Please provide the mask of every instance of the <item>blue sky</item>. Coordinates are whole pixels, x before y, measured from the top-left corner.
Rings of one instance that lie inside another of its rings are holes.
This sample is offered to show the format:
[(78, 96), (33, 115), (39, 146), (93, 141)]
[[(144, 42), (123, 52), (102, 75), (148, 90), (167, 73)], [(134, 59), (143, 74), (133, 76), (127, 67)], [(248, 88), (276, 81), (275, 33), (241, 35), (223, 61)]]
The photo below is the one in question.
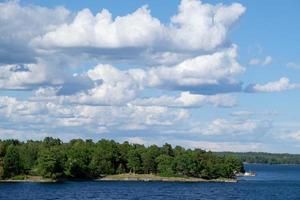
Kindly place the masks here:
[(46, 136), (60, 137), (65, 140), (76, 138), (110, 138), (120, 141), (126, 140), (147, 145), (168, 142), (174, 145), (182, 145), (189, 148), (202, 148), (217, 151), (261, 151), (299, 153), (300, 149), (300, 113), (299, 103), (300, 99), (300, 61), (299, 57), (300, 47), (299, 1), (209, 1), (187, 0), (143, 1), (139, 0), (65, 1), (20, 0), (22, 1), (0, 1), (0, 139), (13, 138), (24, 139), (40, 139)]

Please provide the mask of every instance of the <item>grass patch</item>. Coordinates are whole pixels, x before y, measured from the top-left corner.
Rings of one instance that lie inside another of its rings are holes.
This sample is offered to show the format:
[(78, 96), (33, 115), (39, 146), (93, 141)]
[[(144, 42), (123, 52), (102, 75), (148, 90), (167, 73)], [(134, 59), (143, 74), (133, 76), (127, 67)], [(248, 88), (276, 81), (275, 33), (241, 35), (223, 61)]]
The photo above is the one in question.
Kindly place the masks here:
[(236, 182), (236, 180), (234, 179), (228, 179), (224, 178), (220, 179), (215, 179), (209, 180), (201, 178), (186, 177), (178, 176), (177, 177), (173, 176), (162, 176), (154, 174), (140, 174), (128, 173), (124, 173), (126, 174), (109, 175), (104, 177), (98, 180), (111, 181), (154, 181), (173, 182)]
[(26, 175), (19, 175), (15, 176), (9, 179), (14, 180), (25, 180), (26, 179)]

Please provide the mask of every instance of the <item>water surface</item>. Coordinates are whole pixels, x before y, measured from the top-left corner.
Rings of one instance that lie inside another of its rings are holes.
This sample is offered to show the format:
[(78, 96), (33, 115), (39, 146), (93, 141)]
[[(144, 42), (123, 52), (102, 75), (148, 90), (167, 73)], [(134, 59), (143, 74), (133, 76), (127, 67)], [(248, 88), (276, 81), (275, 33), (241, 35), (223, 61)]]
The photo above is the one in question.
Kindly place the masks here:
[(264, 199), (296, 199), (300, 199), (300, 165), (251, 165), (246, 165), (246, 169), (257, 172), (257, 176), (244, 178), (238, 183), (177, 183), (155, 182), (70, 182), (50, 184), (48, 183), (10, 183), (0, 184), (0, 199), (11, 200), (32, 200), (36, 199), (41, 200), (59, 199), (66, 200), (76, 199), (81, 200), (94, 200), (103, 199), (107, 200), (114, 199), (130, 199), (137, 200), (142, 199), (149, 200), (159, 199), (157, 200), (180, 199), (201, 199), (205, 200), (210, 199), (253, 199), (257, 200)]

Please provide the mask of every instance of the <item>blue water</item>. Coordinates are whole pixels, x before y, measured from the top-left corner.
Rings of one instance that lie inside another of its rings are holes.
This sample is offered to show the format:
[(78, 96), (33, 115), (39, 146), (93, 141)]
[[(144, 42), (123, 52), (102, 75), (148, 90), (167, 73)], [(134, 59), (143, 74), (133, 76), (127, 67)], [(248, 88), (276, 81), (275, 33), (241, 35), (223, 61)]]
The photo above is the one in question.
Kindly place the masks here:
[(300, 199), (300, 165), (255, 165), (246, 165), (246, 169), (257, 172), (257, 176), (244, 178), (237, 183), (177, 183), (155, 182), (70, 182), (50, 184), (32, 183), (20, 183), (0, 184), (0, 199), (11, 200), (50, 200), (54, 199), (69, 200), (73, 199), (84, 200), (94, 200), (103, 199), (107, 200), (114, 199), (122, 199), (145, 200), (149, 199), (154, 200), (183, 199), (201, 199), (205, 200), (210, 199), (214, 199), (218, 200), (225, 199), (241, 199), (245, 200), (250, 199), (258, 200), (263, 199), (271, 200), (282, 199), (287, 200)]

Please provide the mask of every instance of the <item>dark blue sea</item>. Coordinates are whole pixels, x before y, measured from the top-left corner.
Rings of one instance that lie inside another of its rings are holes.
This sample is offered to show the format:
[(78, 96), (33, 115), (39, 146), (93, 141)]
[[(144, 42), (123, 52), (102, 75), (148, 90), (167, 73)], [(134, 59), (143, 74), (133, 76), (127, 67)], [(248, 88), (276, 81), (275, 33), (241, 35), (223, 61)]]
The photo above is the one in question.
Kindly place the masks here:
[(226, 199), (261, 200), (259, 199), (274, 200), (278, 199), (289, 200), (300, 199), (300, 165), (271, 165), (253, 164), (246, 165), (246, 169), (257, 172), (257, 177), (252, 177), (244, 178), (237, 183), (177, 183), (155, 182), (84, 182), (46, 183), (0, 183), (0, 199), (7, 200), (50, 200), (54, 199), (69, 200), (73, 199), (84, 200), (96, 200), (100, 199), (107, 200), (113, 199), (152, 200), (165, 200), (172, 199), (176, 200), (195, 199), (205, 200), (210, 199), (219, 200)]

